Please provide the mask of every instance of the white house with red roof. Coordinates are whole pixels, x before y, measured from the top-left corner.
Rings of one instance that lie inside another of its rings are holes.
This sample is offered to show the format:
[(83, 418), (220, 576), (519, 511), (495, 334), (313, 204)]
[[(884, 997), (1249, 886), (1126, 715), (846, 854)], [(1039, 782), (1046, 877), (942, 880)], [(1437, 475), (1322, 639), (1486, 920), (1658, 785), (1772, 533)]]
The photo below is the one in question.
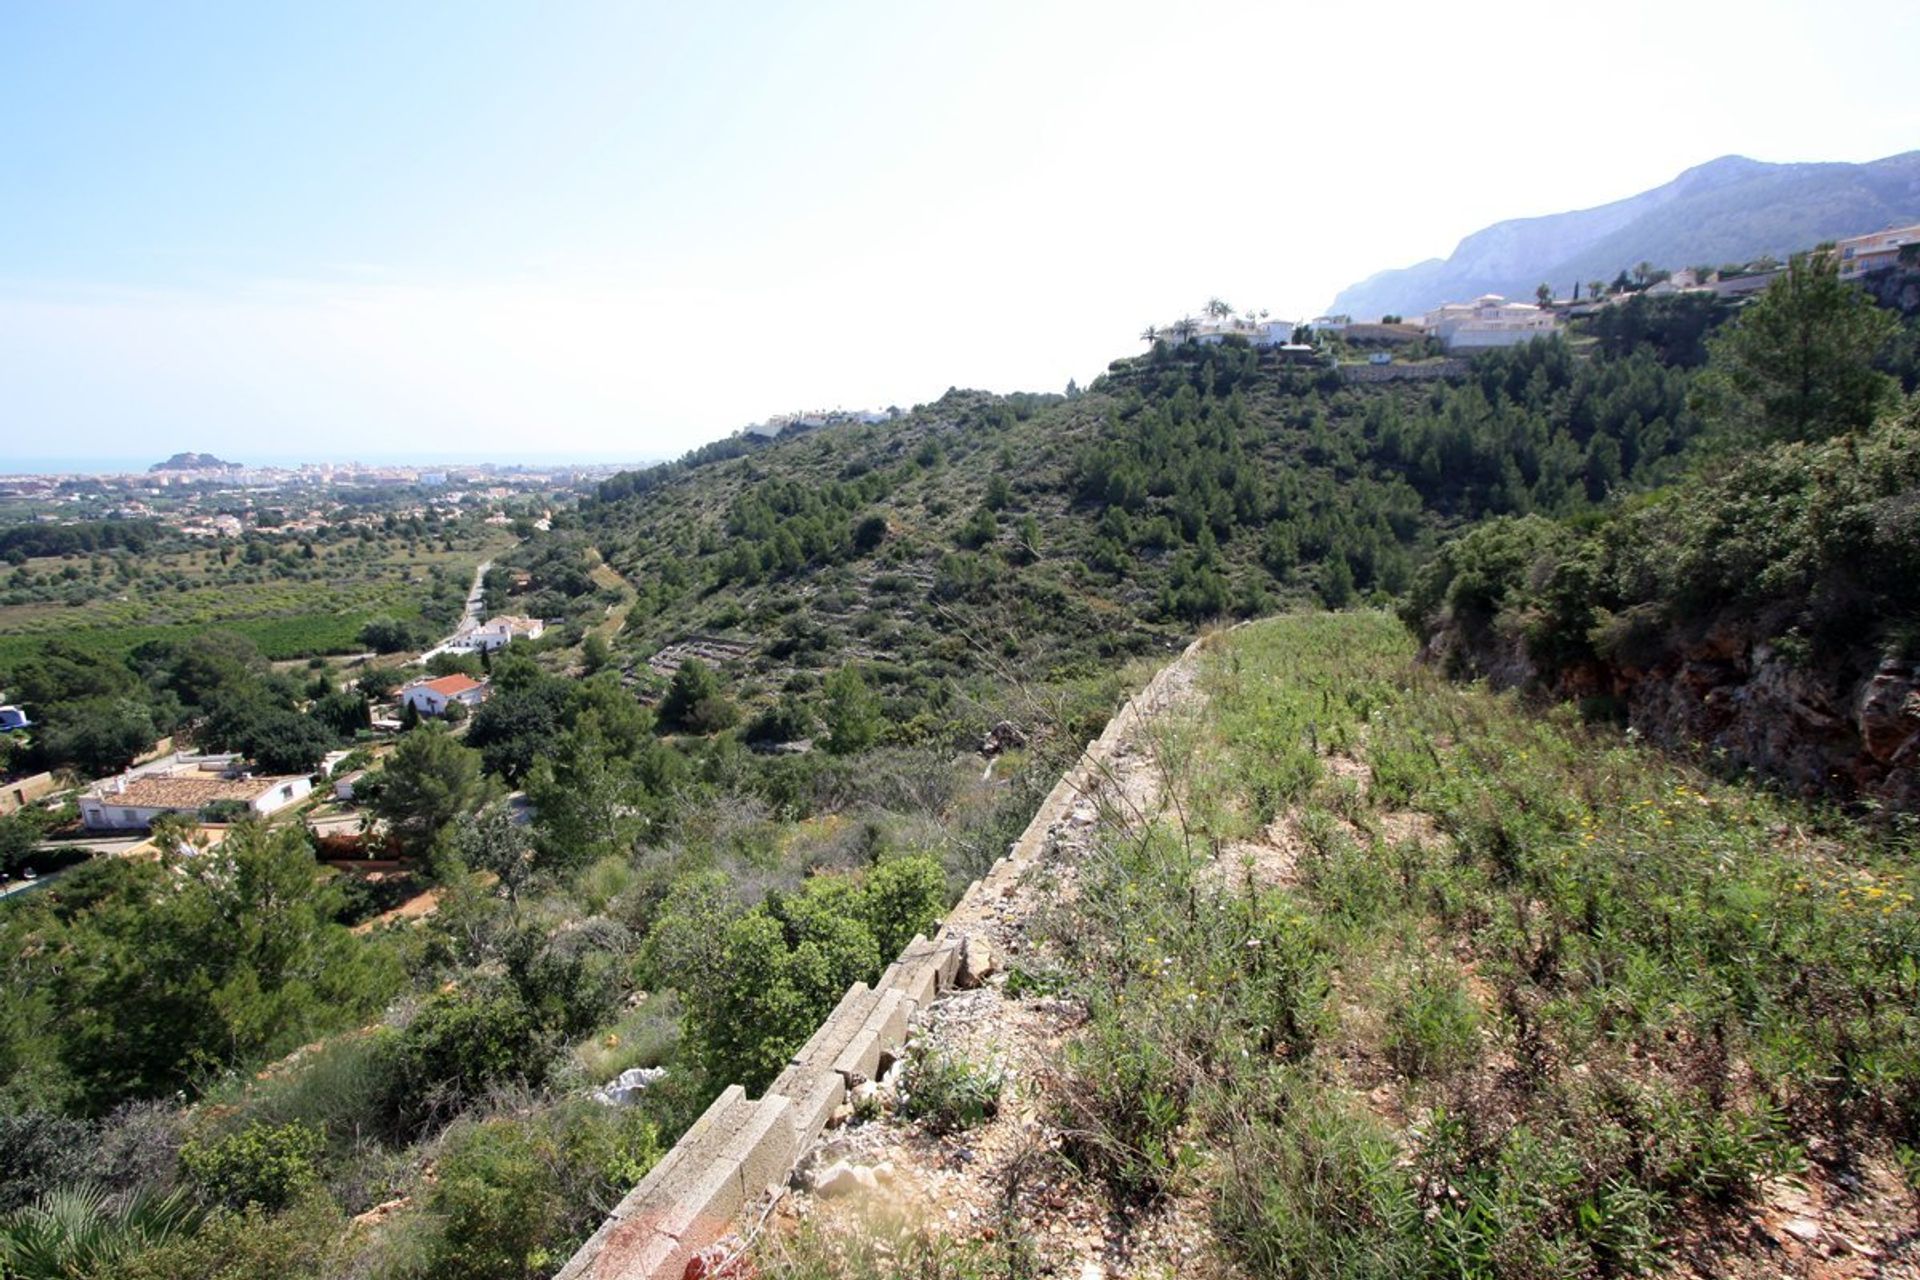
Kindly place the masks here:
[(444, 716), (449, 705), (458, 702), (471, 709), (484, 702), (489, 692), (488, 681), (457, 673), (435, 678), (425, 678), (404, 684), (398, 693), (398, 701), (426, 717)]

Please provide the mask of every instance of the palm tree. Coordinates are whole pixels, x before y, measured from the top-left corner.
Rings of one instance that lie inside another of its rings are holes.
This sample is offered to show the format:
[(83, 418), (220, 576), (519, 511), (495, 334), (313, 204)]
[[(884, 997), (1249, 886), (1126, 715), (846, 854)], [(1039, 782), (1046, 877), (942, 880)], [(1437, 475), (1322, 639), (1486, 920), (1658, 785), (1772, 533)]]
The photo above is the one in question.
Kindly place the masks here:
[(118, 1262), (143, 1249), (194, 1232), (201, 1215), (182, 1189), (162, 1196), (144, 1189), (122, 1198), (112, 1196), (101, 1186), (85, 1184), (48, 1192), (35, 1202), (0, 1218), (0, 1274), (20, 1280), (67, 1280), (72, 1276), (114, 1273)]
[(1553, 302), (1553, 291), (1550, 284), (1543, 282), (1536, 287), (1536, 298), (1539, 305), (1544, 308)]
[(1144, 329), (1140, 335), (1140, 339), (1149, 345), (1151, 345), (1158, 341), (1161, 336), (1156, 328), (1150, 325)]
[(1173, 331), (1180, 342), (1184, 344), (1192, 339), (1197, 329), (1197, 323), (1190, 317), (1184, 317), (1173, 326)]
[(1605, 286), (1603, 281), (1598, 280), (1593, 280), (1588, 282), (1588, 291), (1590, 300), (1598, 300), (1603, 294)]
[(1218, 319), (1226, 318), (1232, 314), (1233, 308), (1226, 302), (1217, 296), (1209, 299), (1205, 308), (1208, 315), (1213, 318)]

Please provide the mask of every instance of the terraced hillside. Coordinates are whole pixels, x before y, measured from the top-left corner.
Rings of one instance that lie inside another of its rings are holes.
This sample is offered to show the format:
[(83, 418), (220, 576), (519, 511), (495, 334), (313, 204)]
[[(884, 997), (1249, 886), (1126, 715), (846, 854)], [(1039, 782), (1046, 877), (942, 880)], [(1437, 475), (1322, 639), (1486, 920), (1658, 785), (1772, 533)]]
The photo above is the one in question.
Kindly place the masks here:
[(896, 725), (940, 708), (956, 680), (988, 675), (1042, 681), (1101, 668), (1120, 655), (1165, 651), (1204, 618), (1255, 615), (1289, 603), (1332, 603), (1403, 592), (1440, 531), (1494, 512), (1571, 512), (1664, 475), (1699, 425), (1685, 406), (1692, 354), (1654, 328), (1580, 352), (1560, 341), (1486, 357), (1455, 382), (1348, 386), (1336, 370), (1290, 367), (1246, 347), (1179, 348), (1119, 362), (1084, 395), (1003, 397), (958, 390), (887, 423), (834, 428), (757, 447), (731, 441), (665, 469), (619, 477), (580, 513), (578, 528), (639, 593), (621, 641), (637, 669), (672, 646), (717, 645), (750, 696), (811, 696), (814, 671), (863, 662), (882, 687)]

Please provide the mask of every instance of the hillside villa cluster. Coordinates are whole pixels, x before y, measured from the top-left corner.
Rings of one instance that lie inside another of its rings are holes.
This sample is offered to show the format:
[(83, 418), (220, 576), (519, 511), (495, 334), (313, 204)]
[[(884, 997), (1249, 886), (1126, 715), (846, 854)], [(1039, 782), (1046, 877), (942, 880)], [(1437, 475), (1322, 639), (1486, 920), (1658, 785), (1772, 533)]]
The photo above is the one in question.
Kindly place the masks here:
[[(1288, 354), (1315, 355), (1315, 346), (1295, 339), (1315, 334), (1354, 334), (1365, 331), (1372, 340), (1395, 343), (1415, 342), (1424, 334), (1438, 339), (1447, 350), (1471, 350), (1514, 345), (1557, 331), (1560, 321), (1550, 310), (1530, 304), (1512, 302), (1491, 293), (1468, 303), (1448, 304), (1427, 314), (1423, 326), (1397, 323), (1355, 325), (1348, 315), (1321, 315), (1304, 324), (1261, 317), (1211, 314), (1203, 319), (1186, 318), (1163, 328), (1149, 328), (1142, 336), (1145, 341), (1215, 345), (1234, 340)], [(1377, 351), (1372, 359), (1379, 363), (1391, 358)]]
[[(176, 751), (92, 784), (78, 798), (83, 827), (92, 832), (131, 832), (147, 830), (162, 815), (178, 815), (199, 822), (230, 820), (246, 816), (269, 817), (304, 801), (312, 794), (315, 774), (258, 774), (240, 754), (198, 754)], [(455, 705), (470, 711), (480, 706), (492, 692), (488, 679), (457, 673), (418, 677), (395, 691), (394, 704), (425, 718), (444, 718)], [(487, 653), (501, 648), (515, 640), (539, 638), (545, 627), (539, 619), (502, 615), (477, 626), (460, 637), (465, 651)], [(10, 705), (0, 709), (0, 723), (11, 730), (31, 723), (24, 709)], [(350, 799), (357, 772), (335, 781), (335, 798)], [(42, 796), (54, 783), (43, 775), (46, 786), (0, 809), (4, 813)], [(375, 729), (398, 730), (400, 721), (376, 715)], [(316, 776), (331, 775), (336, 762), (331, 756)]]
[[(1618, 299), (1610, 298), (1577, 299), (1556, 300), (1543, 305), (1514, 301), (1492, 292), (1466, 302), (1450, 302), (1426, 312), (1416, 330), (1434, 339), (1448, 352), (1466, 352), (1518, 345), (1559, 332), (1563, 319), (1590, 314)], [(1416, 337), (1415, 325), (1354, 325), (1348, 315), (1323, 315), (1304, 325), (1258, 317), (1210, 314), (1203, 319), (1186, 318), (1163, 328), (1149, 328), (1142, 336), (1145, 341), (1212, 345), (1235, 339), (1256, 347), (1308, 352), (1313, 348), (1295, 342), (1296, 332), (1333, 333), (1391, 328), (1401, 331), (1395, 340), (1410, 341)], [(1920, 224), (1844, 238), (1833, 245), (1841, 278), (1849, 281), (1904, 262), (1920, 265)], [(1702, 272), (1688, 268), (1660, 274), (1659, 280), (1636, 292), (1655, 297), (1698, 291), (1737, 301), (1763, 291), (1780, 275), (1780, 268), (1768, 266), (1741, 272)]]

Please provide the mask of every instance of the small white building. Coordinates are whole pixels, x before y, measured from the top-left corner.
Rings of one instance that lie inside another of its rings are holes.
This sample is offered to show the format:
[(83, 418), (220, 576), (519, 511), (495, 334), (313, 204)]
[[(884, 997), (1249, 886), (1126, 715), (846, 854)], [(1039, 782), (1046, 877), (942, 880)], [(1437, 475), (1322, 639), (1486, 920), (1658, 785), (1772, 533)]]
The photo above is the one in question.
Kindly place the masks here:
[(343, 802), (351, 802), (354, 798), (356, 784), (367, 775), (368, 769), (357, 769), (333, 780), (332, 790), (335, 800)]
[(1439, 339), (1448, 350), (1472, 350), (1519, 345), (1538, 337), (1549, 336), (1559, 330), (1559, 320), (1552, 312), (1532, 304), (1512, 302), (1499, 295), (1488, 294), (1468, 303), (1450, 303), (1427, 313), (1424, 319), (1425, 332)]
[(449, 705), (458, 701), (470, 709), (481, 704), (488, 695), (488, 682), (458, 673), (435, 678), (425, 678), (408, 683), (399, 690), (398, 699), (402, 705), (409, 706), (422, 716), (437, 717), (444, 715)]
[(79, 806), (84, 826), (90, 830), (145, 830), (163, 813), (197, 817), (210, 806), (224, 802), (243, 803), (253, 814), (264, 817), (298, 802), (311, 794), (311, 778), (304, 775), (260, 776), (211, 774), (190, 766), (175, 771), (125, 775), (97, 784), (82, 797)]
[(544, 633), (544, 623), (539, 619), (517, 616), (498, 616), (476, 627), (463, 638), (467, 643), (466, 647), (483, 652), (490, 652), (504, 647), (516, 639), (536, 639)]

